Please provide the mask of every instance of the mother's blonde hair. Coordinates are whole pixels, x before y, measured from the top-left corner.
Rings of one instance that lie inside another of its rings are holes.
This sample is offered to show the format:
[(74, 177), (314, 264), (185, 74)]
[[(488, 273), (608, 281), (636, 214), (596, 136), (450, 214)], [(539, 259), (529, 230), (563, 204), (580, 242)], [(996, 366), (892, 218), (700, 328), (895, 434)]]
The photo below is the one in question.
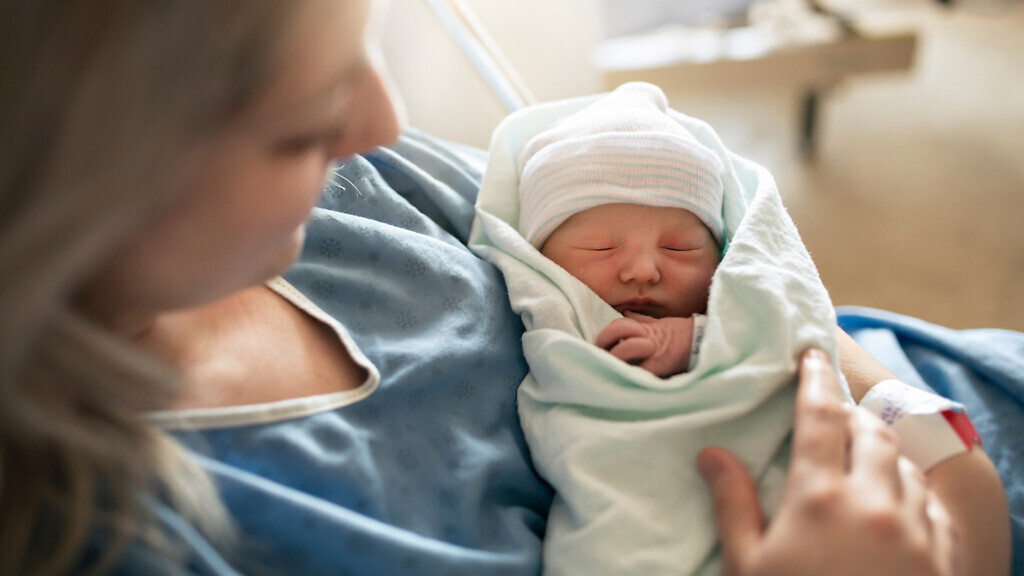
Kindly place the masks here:
[(107, 571), (128, 538), (142, 537), (169, 555), (174, 543), (162, 538), (144, 499), (165, 500), (216, 539), (228, 534), (226, 516), (211, 484), (172, 439), (142, 422), (140, 413), (163, 406), (177, 392), (177, 376), (81, 315), (73, 306), (74, 294), (139, 224), (170, 200), (190, 163), (186, 160), (264, 89), (292, 32), (297, 3), (290, 0), (98, 0), (94, 2), (37, 0), (4, 3), (0, 20), (0, 228), (0, 574), (48, 574), (80, 569), (84, 550), (102, 542), (104, 553), (91, 567), (95, 572)]

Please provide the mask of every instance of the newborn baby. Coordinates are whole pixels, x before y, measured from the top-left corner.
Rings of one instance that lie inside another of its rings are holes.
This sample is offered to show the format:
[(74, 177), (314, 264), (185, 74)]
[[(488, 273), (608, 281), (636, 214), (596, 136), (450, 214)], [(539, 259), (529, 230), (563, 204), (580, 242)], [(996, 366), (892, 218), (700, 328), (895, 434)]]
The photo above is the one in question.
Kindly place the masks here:
[(711, 280), (722, 253), (722, 163), (659, 107), (660, 92), (654, 86), (633, 84), (622, 89), (532, 138), (523, 148), (519, 195), (522, 204), (519, 230), (543, 254), (586, 285), (626, 318), (615, 320), (599, 334), (595, 343), (616, 357), (638, 365), (663, 378), (689, 370), (697, 360)]

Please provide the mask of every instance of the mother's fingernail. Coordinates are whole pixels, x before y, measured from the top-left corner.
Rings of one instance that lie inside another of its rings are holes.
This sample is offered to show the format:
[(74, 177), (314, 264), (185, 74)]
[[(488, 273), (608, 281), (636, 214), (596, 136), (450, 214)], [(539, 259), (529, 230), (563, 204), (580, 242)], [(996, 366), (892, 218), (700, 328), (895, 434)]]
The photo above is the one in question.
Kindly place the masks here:
[(804, 362), (819, 362), (825, 364), (829, 363), (829, 359), (825, 353), (819, 349), (815, 348), (811, 348), (805, 352), (804, 357)]

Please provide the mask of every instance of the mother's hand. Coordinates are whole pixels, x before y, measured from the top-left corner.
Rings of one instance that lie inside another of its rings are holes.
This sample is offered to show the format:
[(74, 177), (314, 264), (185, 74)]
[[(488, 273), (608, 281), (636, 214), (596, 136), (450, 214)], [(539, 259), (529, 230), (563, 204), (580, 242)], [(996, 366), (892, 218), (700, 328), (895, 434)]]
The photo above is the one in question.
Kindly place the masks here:
[(954, 528), (944, 507), (929, 493), (919, 469), (898, 455), (894, 438), (882, 421), (864, 410), (844, 405), (836, 376), (825, 354), (813, 349), (802, 356), (790, 468), (783, 499), (770, 525), (765, 526), (754, 484), (738, 459), (719, 447), (702, 450), (697, 463), (712, 492), (726, 576), (787, 576), (888, 575), (955, 576), (958, 572)]

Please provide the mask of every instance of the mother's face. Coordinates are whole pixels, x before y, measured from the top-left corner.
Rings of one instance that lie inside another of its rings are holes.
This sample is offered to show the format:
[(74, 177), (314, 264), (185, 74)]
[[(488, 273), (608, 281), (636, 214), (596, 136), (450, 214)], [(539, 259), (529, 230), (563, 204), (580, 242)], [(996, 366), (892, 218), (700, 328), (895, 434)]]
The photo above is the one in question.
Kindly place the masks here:
[(298, 17), (299, 25), (283, 55), (282, 66), (266, 93), (204, 149), (177, 199), (130, 240), (90, 285), (88, 303), (102, 309), (95, 312), (113, 321), (141, 318), (163, 311), (206, 303), (283, 272), (297, 255), (303, 241), (303, 223), (319, 195), (330, 161), (397, 139), (398, 124), (392, 102), (380, 74), (367, 57), (364, 40), (368, 1), (315, 2)]

